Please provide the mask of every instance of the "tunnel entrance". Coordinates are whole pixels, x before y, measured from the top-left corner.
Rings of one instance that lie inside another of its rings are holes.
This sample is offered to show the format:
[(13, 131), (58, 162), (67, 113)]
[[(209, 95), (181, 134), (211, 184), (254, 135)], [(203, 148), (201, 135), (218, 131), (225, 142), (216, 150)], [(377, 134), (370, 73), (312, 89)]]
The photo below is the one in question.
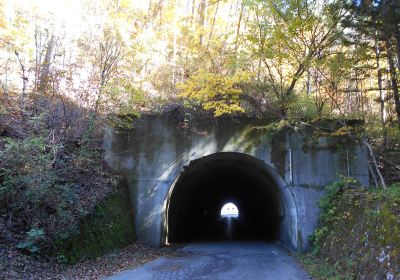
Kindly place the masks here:
[[(168, 243), (175, 242), (189, 242), (199, 240), (245, 239), (281, 240), (295, 247), (296, 246), (292, 239), (296, 220), (294, 203), (291, 194), (271, 168), (262, 161), (246, 154), (238, 153), (216, 153), (191, 162), (184, 170), (172, 186), (167, 203), (166, 215), (167, 221), (166, 239)], [(230, 218), (222, 217), (222, 209), (228, 202), (236, 207), (239, 215)]]

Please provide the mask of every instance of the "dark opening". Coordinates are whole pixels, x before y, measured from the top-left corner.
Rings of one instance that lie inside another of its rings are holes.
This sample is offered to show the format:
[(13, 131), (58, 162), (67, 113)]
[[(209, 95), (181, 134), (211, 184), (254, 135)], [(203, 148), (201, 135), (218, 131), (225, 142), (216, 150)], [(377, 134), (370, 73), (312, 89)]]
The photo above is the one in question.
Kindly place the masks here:
[[(248, 155), (237, 153), (217, 153), (192, 162), (179, 177), (172, 191), (168, 207), (168, 242), (187, 242), (197, 240), (230, 239), (278, 239), (281, 234), (284, 216), (279, 189), (267, 171), (263, 162)], [(221, 217), (221, 208), (228, 202), (236, 205), (240, 213), (238, 218), (230, 219)]]

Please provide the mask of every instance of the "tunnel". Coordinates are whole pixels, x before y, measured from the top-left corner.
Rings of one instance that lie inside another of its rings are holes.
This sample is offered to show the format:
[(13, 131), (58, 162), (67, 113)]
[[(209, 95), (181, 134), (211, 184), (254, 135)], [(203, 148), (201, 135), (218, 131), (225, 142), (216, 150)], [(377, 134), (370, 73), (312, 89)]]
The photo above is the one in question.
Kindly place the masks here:
[[(227, 240), (280, 240), (290, 244), (290, 237), (293, 233), (295, 218), (293, 214), (290, 194), (274, 172), (272, 168), (260, 160), (249, 155), (240, 153), (228, 153), (220, 152), (192, 161), (184, 169), (171, 188), (167, 204), (167, 243), (182, 243), (196, 241)], [(227, 203), (237, 208), (237, 217), (229, 217), (221, 216), (221, 210)]]

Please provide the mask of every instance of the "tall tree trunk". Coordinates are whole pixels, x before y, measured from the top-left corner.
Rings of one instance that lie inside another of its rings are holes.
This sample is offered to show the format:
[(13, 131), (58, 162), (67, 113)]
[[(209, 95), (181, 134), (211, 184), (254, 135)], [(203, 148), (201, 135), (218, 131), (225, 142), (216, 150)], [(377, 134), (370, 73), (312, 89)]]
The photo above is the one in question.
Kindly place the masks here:
[(146, 24), (150, 22), (152, 18), (152, 7), (153, 9), (152, 4), (152, 0), (149, 1), (148, 10), (148, 22)]
[(192, 3), (191, 19), (190, 20), (191, 25), (193, 24), (194, 14), (195, 12), (196, 0), (193, 0)]
[(35, 67), (34, 88), (36, 93), (38, 90), (39, 83), (40, 77), (40, 67), (42, 59), (41, 56), (42, 53), (40, 49), (41, 49), (41, 37), (42, 37), (37, 27), (36, 27), (34, 32), (35, 44)]
[(360, 111), (361, 103), (362, 105), (362, 100), (361, 96), (362, 96), (361, 90), (359, 84), (359, 79), (357, 71), (355, 73), (356, 92), (356, 97), (355, 112), (359, 112)]
[(21, 94), (19, 98), (19, 105), (21, 110), (24, 110), (25, 108), (26, 91), (28, 78), (26, 75), (26, 69), (24, 64), (21, 59), (17, 50), (13, 49), (15, 55), (20, 65), (21, 71), (22, 86), (22, 90)]
[(218, 10), (220, 1), (218, 1), (216, 7), (214, 14), (212, 23), (211, 28), (208, 39), (207, 46), (208, 47), (212, 38), (213, 30), (215, 25), (216, 17)]
[(261, 79), (261, 72), (262, 60), (262, 56), (260, 55), (259, 57), (257, 71), (257, 81), (260, 81)]
[(239, 45), (239, 40), (241, 24), (242, 19), (243, 15), (244, 6), (242, 2), (241, 4), (241, 7), (238, 20), (236, 31), (235, 47), (234, 51), (235, 49), (235, 53), (236, 55)]
[(394, 34), (395, 38), (396, 46), (397, 59), (399, 64), (400, 64), (400, 32), (399, 28), (396, 28), (396, 30)]
[(158, 30), (162, 30), (163, 22), (163, 0), (160, 0), (159, 5), (159, 21)]
[(19, 105), (21, 110), (24, 110), (25, 108), (26, 90), (27, 86), (28, 78), (26, 74), (26, 70), (25, 65), (21, 58), (17, 49), (11, 44), (6, 41), (5, 41), (0, 38), (1, 41), (5, 42), (5, 43), (12, 51), (16, 57), (17, 60), (20, 66), (21, 71), (22, 87), (22, 91), (18, 101), (19, 101)]
[(306, 91), (308, 97), (311, 93), (311, 77), (310, 70), (307, 70), (307, 74), (306, 87)]
[(39, 89), (38, 89), (41, 94), (45, 93), (47, 89), (49, 79), (50, 69), (52, 61), (52, 58), (53, 52), (55, 45), (55, 36), (51, 35), (50, 39), (47, 45), (46, 52), (43, 63), (42, 62), (40, 77)]
[(383, 145), (386, 146), (387, 139), (385, 127), (386, 121), (385, 97), (382, 87), (382, 71), (380, 65), (380, 50), (377, 38), (377, 36), (375, 36), (375, 46), (374, 50), (375, 50), (376, 63), (377, 67), (378, 85), (380, 100), (381, 121), (381, 124), (384, 136), (384, 140)]
[(398, 85), (396, 75), (396, 71), (393, 59), (393, 55), (392, 53), (390, 43), (388, 46), (388, 58), (390, 73), (391, 84), (393, 92), (393, 95), (395, 103), (395, 107), (397, 118), (398, 125), (400, 126), (400, 101)]
[(382, 188), (385, 189), (387, 189), (387, 187), (383, 176), (379, 168), (375, 155), (371, 146), (368, 141), (364, 138), (362, 138), (361, 141), (361, 143), (365, 146), (369, 153), (370, 157), (371, 160), (376, 172), (380, 179)]
[(206, 4), (206, 0), (201, 0), (199, 7), (199, 23), (200, 27), (199, 42), (201, 46), (203, 43), (203, 30), (202, 30), (204, 26), (205, 20), (205, 14)]

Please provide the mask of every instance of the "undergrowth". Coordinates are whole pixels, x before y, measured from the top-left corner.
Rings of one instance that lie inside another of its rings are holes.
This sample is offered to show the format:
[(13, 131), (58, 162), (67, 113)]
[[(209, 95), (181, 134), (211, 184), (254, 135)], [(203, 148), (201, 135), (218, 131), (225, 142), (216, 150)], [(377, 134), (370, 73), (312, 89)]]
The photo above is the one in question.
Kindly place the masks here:
[(110, 194), (115, 193), (118, 183), (118, 179), (107, 167), (103, 159), (102, 150), (102, 120), (98, 117), (95, 122), (89, 122), (85, 110), (72, 105), (55, 103), (50, 100), (41, 100), (42, 104), (38, 107), (32, 106), (30, 111), (20, 111), (11, 102), (6, 110), (0, 110), (0, 246), (7, 248), (18, 248), (21, 252), (47, 258), (52, 257), (54, 253), (61, 249), (59, 240), (67, 240), (76, 236), (82, 231), (82, 220), (95, 210), (97, 205), (106, 199)]
[(386, 190), (373, 188), (358, 187), (356, 181), (350, 178), (342, 178), (342, 180), (327, 187), (327, 194), (320, 202), (321, 211), (320, 222), (311, 239), (312, 245), (312, 252), (300, 258), (301, 262), (316, 279), (400, 279), (400, 184), (394, 184)]

